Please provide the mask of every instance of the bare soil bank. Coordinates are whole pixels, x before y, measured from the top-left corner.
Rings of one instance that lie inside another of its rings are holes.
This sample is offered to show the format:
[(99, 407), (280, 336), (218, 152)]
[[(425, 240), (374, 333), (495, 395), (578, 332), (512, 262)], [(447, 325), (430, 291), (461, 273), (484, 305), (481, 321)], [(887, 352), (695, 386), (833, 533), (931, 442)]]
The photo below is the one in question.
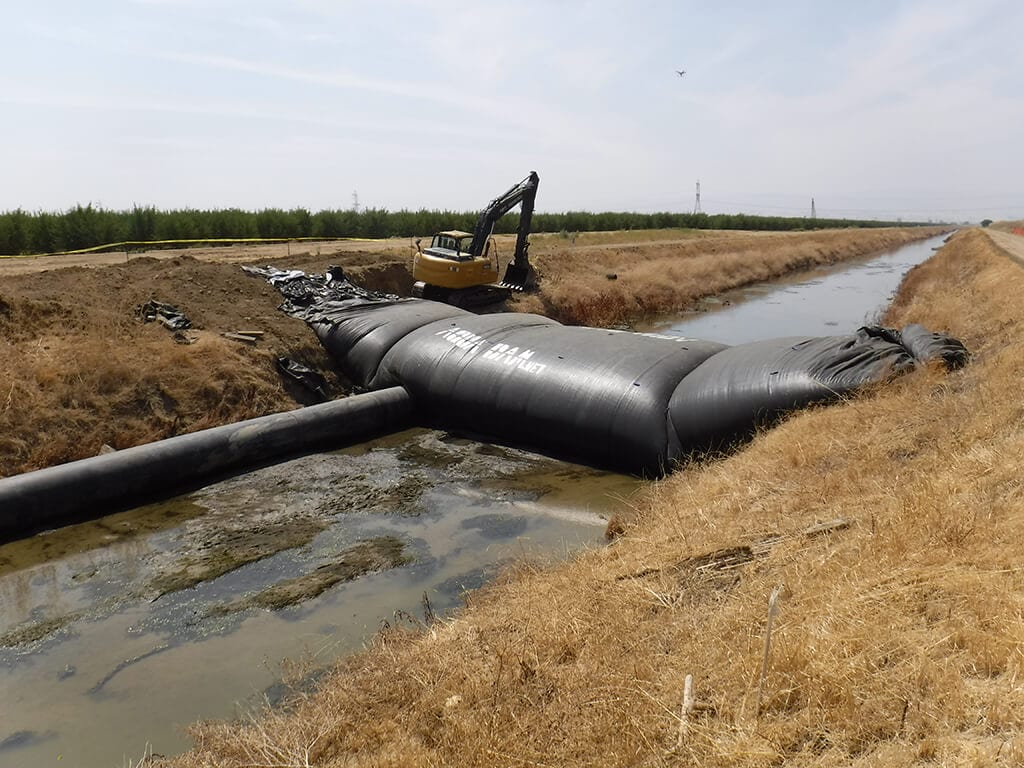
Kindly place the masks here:
[[(276, 357), (287, 356), (326, 373), (332, 397), (347, 391), (313, 334), (301, 323), (276, 310), (281, 298), (267, 283), (244, 274), (238, 264), (253, 263), (323, 272), (329, 264), (340, 264), (367, 287), (409, 295), (412, 245), (404, 240), (305, 244), (242, 246), (134, 254), (104, 254), (0, 260), (0, 477), (94, 455), (106, 445), (117, 449), (295, 407), (308, 396), (285, 384), (274, 365)], [(800, 233), (650, 232), (585, 234), (573, 240), (551, 235), (534, 237), (532, 256), (541, 275), (541, 292), (512, 300), (510, 310), (543, 312), (564, 321), (597, 325), (621, 325), (648, 313), (673, 311), (687, 306), (697, 298), (807, 266), (860, 256), (935, 234), (937, 229), (844, 230)], [(137, 309), (151, 299), (176, 305), (191, 321), (190, 344), (175, 343), (170, 332), (158, 323), (142, 323)], [(259, 330), (264, 334), (253, 347), (220, 335), (235, 330)], [(503, 260), (512, 251), (508, 238), (497, 238)]]
[[(379, 636), (373, 648), (342, 663), (318, 691), (254, 723), (196, 725), (194, 751), (163, 763), (176, 766), (307, 765), (594, 765), (813, 766), (1016, 765), (1024, 758), (1024, 658), (1019, 651), (1024, 611), (1024, 487), (1018, 467), (1024, 448), (1024, 404), (1018, 395), (1024, 371), (1024, 271), (981, 230), (962, 231), (929, 262), (911, 271), (887, 320), (895, 325), (913, 321), (960, 336), (974, 353), (972, 365), (952, 375), (926, 369), (844, 403), (798, 413), (727, 460), (693, 465), (656, 484), (614, 544), (550, 568), (524, 566), (474, 597), (462, 615), (419, 632), (393, 630)], [(686, 676), (692, 676), (692, 700), (683, 701)]]

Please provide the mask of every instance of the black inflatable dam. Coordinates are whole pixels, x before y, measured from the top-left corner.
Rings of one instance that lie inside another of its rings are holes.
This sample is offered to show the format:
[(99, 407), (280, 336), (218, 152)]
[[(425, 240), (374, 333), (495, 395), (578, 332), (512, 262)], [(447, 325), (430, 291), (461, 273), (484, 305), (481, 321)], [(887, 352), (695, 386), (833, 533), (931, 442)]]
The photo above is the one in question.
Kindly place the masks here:
[(349, 446), (379, 435), (404, 429), (412, 423), (413, 405), (409, 394), (398, 386), (335, 401), (222, 426), (14, 476), (0, 479), (0, 541), (9, 540), (47, 529), (102, 516), (121, 509), (149, 502), (204, 485), (237, 471), (311, 451)]
[(870, 325), (848, 335), (784, 338), (733, 346), (682, 337), (564, 326), (546, 317), (517, 313), (475, 314), (446, 304), (370, 292), (349, 282), (337, 267), (322, 277), (275, 269), (247, 269), (270, 280), (287, 298), (281, 309), (308, 322), (339, 366), (357, 386), (372, 390), (400, 385), (412, 395), (422, 424), (612, 470), (653, 477), (667, 473), (682, 456), (726, 447), (784, 413), (809, 404), (837, 399), (868, 384), (881, 382), (935, 359), (952, 369), (967, 363), (969, 353), (957, 339), (913, 325), (900, 331)]
[(610, 470), (646, 477), (662, 476), (687, 454), (725, 448), (786, 412), (813, 403), (829, 401), (935, 360), (952, 370), (967, 363), (969, 353), (957, 339), (913, 325), (899, 330), (870, 326), (842, 336), (783, 338), (734, 346), (687, 338), (562, 325), (544, 316), (517, 313), (475, 314), (446, 304), (373, 293), (350, 283), (336, 267), (322, 277), (278, 270), (246, 268), (270, 280), (287, 297), (282, 309), (306, 321), (356, 388), (369, 391), (340, 400), (182, 436), (0, 480), (0, 539), (11, 539), (194, 489), (234, 472), (314, 450), (339, 448), (418, 424)]

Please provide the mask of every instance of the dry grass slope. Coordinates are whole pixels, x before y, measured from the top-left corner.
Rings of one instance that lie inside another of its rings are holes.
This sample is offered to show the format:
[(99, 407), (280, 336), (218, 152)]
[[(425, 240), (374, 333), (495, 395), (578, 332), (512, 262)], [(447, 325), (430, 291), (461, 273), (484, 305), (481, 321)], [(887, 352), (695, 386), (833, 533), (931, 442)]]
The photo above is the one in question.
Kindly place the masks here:
[(525, 296), (521, 301), (524, 311), (538, 311), (565, 323), (603, 327), (685, 309), (698, 298), (814, 266), (825, 265), (889, 249), (942, 232), (940, 226), (920, 229), (832, 230), (781, 233), (717, 232), (666, 243), (640, 241), (615, 247), (581, 241), (579, 245), (557, 245), (544, 239), (533, 257), (541, 279), (542, 296)]
[[(1024, 493), (1018, 462), (1024, 451), (1024, 410), (1019, 383), (1024, 376), (1024, 273), (977, 230), (961, 233), (930, 262), (913, 270), (889, 319), (895, 325), (915, 320), (963, 338), (975, 354), (972, 365), (953, 375), (925, 369), (881, 390), (794, 416), (727, 460), (689, 466), (653, 487), (615, 543), (557, 566), (524, 566), (473, 599), (463, 615), (420, 632), (387, 631), (367, 652), (343, 662), (322, 690), (254, 723), (196, 725), (194, 751), (168, 762), (176, 766), (306, 765), (603, 766), (607, 765), (802, 766), (1016, 765), (1024, 761), (1024, 657), (1020, 638), (1024, 637)], [(682, 715), (685, 676), (693, 675), (694, 702)], [(768, 601), (778, 594), (767, 657)], [(810, 526), (839, 519), (846, 521), (813, 535)]]
[[(117, 449), (295, 407), (295, 401), (286, 394), (273, 362), (278, 353), (326, 364), (326, 355), (303, 324), (275, 310), (279, 297), (270, 286), (244, 276), (236, 266), (207, 264), (184, 257), (170, 260), (135, 259), (129, 264), (94, 269), (68, 268), (6, 279), (0, 291), (0, 477), (97, 454), (104, 443)], [(157, 323), (142, 324), (136, 309), (151, 298), (178, 304), (193, 323), (194, 345), (175, 344), (169, 331)], [(267, 331), (263, 342), (254, 348), (223, 338), (219, 332), (252, 327)]]

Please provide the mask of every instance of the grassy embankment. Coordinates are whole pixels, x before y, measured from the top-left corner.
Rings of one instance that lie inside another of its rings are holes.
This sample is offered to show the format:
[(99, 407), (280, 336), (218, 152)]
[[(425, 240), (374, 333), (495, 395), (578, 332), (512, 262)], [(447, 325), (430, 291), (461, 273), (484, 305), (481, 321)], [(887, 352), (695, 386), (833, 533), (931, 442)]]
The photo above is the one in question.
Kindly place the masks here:
[[(799, 413), (726, 460), (690, 466), (656, 485), (634, 511), (626, 534), (607, 547), (548, 568), (523, 566), (501, 583), (475, 595), (463, 615), (422, 632), (387, 632), (366, 652), (343, 662), (319, 692), (255, 723), (198, 725), (196, 750), (169, 762), (176, 766), (217, 765), (704, 765), (1012, 765), (1024, 760), (1024, 658), (1020, 645), (1024, 632), (1024, 491), (1018, 465), (1024, 450), (1024, 403), (1019, 396), (1024, 370), (1024, 272), (977, 229), (959, 234), (932, 261), (912, 271), (888, 319), (893, 325), (913, 321), (960, 336), (975, 354), (969, 367), (951, 375), (927, 369), (845, 403)], [(695, 705), (681, 718), (685, 676), (692, 675)], [(845, 520), (818, 536), (806, 532), (815, 523)], [(779, 595), (769, 622), (769, 595)]]

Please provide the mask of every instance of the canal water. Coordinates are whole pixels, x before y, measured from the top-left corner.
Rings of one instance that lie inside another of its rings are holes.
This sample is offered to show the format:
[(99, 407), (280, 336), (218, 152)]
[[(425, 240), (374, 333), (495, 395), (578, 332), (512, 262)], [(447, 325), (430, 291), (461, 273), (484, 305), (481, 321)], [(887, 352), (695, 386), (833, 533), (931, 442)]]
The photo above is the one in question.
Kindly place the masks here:
[[(342, 451), (304, 457), (235, 477), (192, 494), (0, 547), (0, 766), (121, 766), (145, 753), (176, 754), (191, 745), (182, 728), (198, 719), (239, 717), (282, 695), (281, 679), (295, 666), (311, 672), (370, 641), (384, 622), (413, 624), (461, 605), (465, 591), (480, 586), (514, 559), (560, 560), (581, 548), (603, 546), (607, 519), (640, 488), (639, 480), (416, 428)], [(367, 548), (384, 557), (367, 563), (370, 571), (331, 583), (320, 577)], [(254, 595), (275, 597), (271, 604), (245, 602)], [(283, 589), (306, 583), (307, 590), (282, 596)]]
[(907, 245), (873, 258), (822, 267), (768, 283), (761, 283), (706, 299), (695, 311), (678, 318), (649, 324), (643, 331), (675, 334), (733, 345), (764, 339), (792, 336), (823, 336), (849, 333), (864, 325), (877, 323), (894, 296), (905, 273), (929, 257), (946, 236), (941, 236)]
[[(138, 760), (145, 753), (174, 754), (190, 746), (184, 727), (199, 719), (241, 717), (283, 697), (286, 678), (304, 686), (335, 658), (369, 643), (384, 622), (413, 624), (461, 605), (466, 591), (484, 584), (505, 565), (519, 559), (558, 560), (587, 547), (603, 546), (606, 521), (643, 489), (639, 480), (417, 428), (339, 452), (314, 455), (251, 472), (182, 497), (0, 546), (0, 767), (53, 765), (107, 768)], [(737, 343), (775, 336), (843, 334), (878, 319), (906, 271), (927, 258), (942, 240), (936, 238), (861, 262), (844, 264), (705, 300), (699, 311), (642, 330)], [(352, 572), (338, 572), (337, 563), (354, 563)]]

